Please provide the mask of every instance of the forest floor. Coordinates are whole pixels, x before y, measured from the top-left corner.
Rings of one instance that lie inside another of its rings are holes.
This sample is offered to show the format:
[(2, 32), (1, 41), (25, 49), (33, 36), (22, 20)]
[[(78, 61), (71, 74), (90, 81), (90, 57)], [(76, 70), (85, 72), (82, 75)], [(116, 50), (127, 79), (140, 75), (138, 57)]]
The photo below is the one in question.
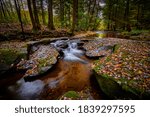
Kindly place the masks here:
[(42, 26), (40, 31), (33, 31), (31, 25), (25, 25), (24, 28), (24, 37), (23, 35), (19, 24), (17, 23), (1, 23), (0, 26), (0, 41), (21, 40), (20, 41), (30, 40), (35, 41), (33, 40), (38, 40), (42, 38), (48, 38), (65, 37), (81, 38), (88, 37), (101, 37), (99, 38), (112, 37), (117, 38), (128, 39), (137, 40), (150, 41), (150, 31), (148, 30), (131, 30), (131, 32), (123, 31), (83, 31), (75, 32), (73, 35), (69, 30), (65, 29), (58, 29), (49, 31), (49, 30), (46, 26)]

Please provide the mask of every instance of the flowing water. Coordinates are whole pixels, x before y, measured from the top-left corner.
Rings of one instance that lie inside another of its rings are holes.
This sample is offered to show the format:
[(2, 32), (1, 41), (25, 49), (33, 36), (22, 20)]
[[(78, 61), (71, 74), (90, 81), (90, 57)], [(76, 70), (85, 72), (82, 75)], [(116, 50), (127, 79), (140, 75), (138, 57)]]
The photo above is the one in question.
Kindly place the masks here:
[(105, 97), (99, 88), (95, 78), (92, 73), (91, 66), (91, 65), (93, 61), (85, 57), (84, 52), (83, 50), (79, 49), (80, 41), (78, 40), (61, 40), (53, 43), (51, 43), (56, 49), (62, 53), (62, 55), (59, 59), (57, 63), (48, 73), (44, 75), (39, 77), (32, 81), (26, 81), (22, 78), (23, 74), (17, 75), (17, 78), (15, 73), (11, 73), (15, 75), (13, 76), (10, 74), (7, 79), (13, 79), (9, 84), (7, 83), (11, 80), (4, 80), (3, 83), (5, 91), (6, 92), (3, 92), (4, 97), (0, 97), (3, 99), (53, 99), (57, 99), (66, 92), (69, 91), (79, 91), (79, 92), (88, 88), (89, 89), (88, 91), (89, 99), (104, 99)]

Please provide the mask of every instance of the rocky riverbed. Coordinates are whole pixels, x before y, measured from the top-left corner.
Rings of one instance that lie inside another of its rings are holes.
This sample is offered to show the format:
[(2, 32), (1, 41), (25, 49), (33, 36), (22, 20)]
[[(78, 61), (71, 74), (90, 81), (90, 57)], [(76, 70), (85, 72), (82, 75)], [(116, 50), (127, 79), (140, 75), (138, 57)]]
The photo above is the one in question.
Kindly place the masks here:
[[(18, 72), (23, 70), (23, 74), (16, 77), (14, 80), (5, 74), (0, 82), (5, 86), (5, 91), (1, 95), (11, 95), (13, 99), (110, 99), (149, 99), (150, 95), (150, 52), (150, 42), (129, 40), (113, 38), (95, 38), (87, 39), (85, 38), (81, 40), (79, 38), (75, 39), (70, 39), (66, 37), (65, 38), (55, 39), (46, 39), (38, 41), (33, 42), (21, 43), (17, 50), (17, 45), (13, 44), (5, 43), (1, 43), (0, 48), (3, 49), (5, 48), (13, 51), (9, 55), (13, 55), (17, 52), (18, 53), (24, 53), (25, 57), (22, 58), (22, 56), (16, 61), (17, 58), (11, 59), (12, 56), (8, 57), (13, 61), (9, 62), (8, 66)], [(7, 61), (2, 56), (1, 63), (6, 64)], [(11, 80), (12, 83), (7, 83)], [(1, 50), (1, 55), (3, 55)], [(16, 63), (14, 64), (14, 60)]]

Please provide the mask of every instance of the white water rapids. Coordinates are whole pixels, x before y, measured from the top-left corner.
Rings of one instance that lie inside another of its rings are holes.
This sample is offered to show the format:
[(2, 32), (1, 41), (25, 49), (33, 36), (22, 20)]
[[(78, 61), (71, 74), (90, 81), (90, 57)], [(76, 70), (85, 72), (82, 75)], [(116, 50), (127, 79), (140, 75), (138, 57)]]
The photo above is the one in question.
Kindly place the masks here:
[[(63, 59), (66, 61), (73, 61), (71, 62), (76, 61), (77, 63), (77, 61), (85, 64), (88, 62), (84, 60), (79, 57), (82, 56), (84, 53), (82, 50), (78, 49), (78, 43), (80, 43), (80, 41), (79, 40), (73, 41), (75, 40), (62, 40), (60, 41), (56, 41), (55, 43), (51, 43), (55, 46), (54, 47), (63, 52), (64, 56)], [(66, 45), (66, 48), (63, 48), (60, 46), (65, 45)]]

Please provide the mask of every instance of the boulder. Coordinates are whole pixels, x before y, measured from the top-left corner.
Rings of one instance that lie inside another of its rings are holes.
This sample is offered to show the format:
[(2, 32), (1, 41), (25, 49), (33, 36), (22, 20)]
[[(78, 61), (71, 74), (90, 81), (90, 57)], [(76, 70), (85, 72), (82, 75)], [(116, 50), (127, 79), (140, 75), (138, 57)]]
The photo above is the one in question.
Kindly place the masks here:
[(26, 60), (22, 59), (17, 65), (17, 69), (22, 70), (20, 69), (27, 70), (24, 76), (24, 78), (33, 77), (38, 76), (46, 72), (50, 69), (51, 69), (54, 64), (56, 64), (58, 55), (59, 55), (58, 51), (50, 45), (42, 45), (44, 44), (40, 45), (39, 43), (38, 47), (36, 44), (37, 47), (31, 47), (31, 51), (32, 50), (29, 55), (29, 60)]
[(113, 99), (150, 99), (150, 75), (149, 66), (150, 66), (148, 53), (150, 52), (149, 44), (143, 42), (133, 41), (124, 41), (120, 46), (116, 46), (113, 53), (109, 55), (94, 62), (93, 67), (94, 73), (98, 82), (100, 87), (104, 93)]
[(110, 55), (113, 51), (115, 47), (115, 46), (113, 43), (112, 45), (108, 44), (103, 44), (103, 42), (99, 40), (98, 41), (96, 40), (97, 41), (93, 40), (95, 41), (91, 41), (89, 42), (84, 44), (83, 47), (86, 51), (86, 53), (85, 53), (87, 57), (92, 58), (97, 58), (106, 56)]

